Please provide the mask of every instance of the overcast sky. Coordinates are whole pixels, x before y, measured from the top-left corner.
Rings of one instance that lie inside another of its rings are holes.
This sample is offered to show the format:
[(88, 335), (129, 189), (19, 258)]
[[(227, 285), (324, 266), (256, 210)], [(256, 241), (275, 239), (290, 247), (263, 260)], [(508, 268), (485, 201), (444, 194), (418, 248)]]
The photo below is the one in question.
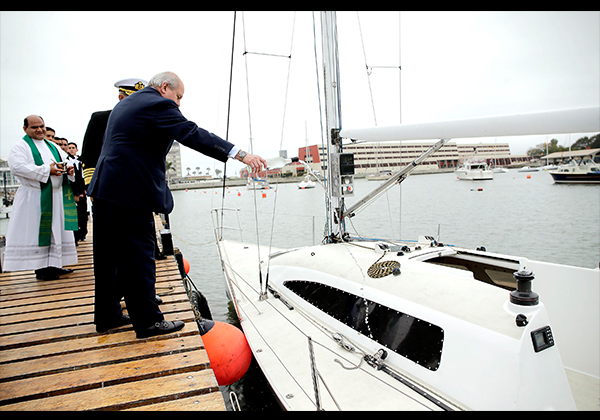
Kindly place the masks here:
[[(343, 128), (382, 125), (422, 122), (570, 108), (600, 106), (600, 12), (359, 12), (338, 12), (340, 49)], [(81, 144), (91, 113), (112, 108), (118, 102), (115, 81), (136, 76), (148, 80), (156, 73), (167, 70), (176, 72), (186, 85), (181, 111), (188, 119), (224, 138), (227, 134), (227, 110), (234, 12), (1, 12), (0, 156), (6, 157), (13, 144), (23, 136), (23, 117), (37, 113), (61, 136)], [(232, 103), (228, 137), (231, 142), (267, 157), (276, 156), (280, 147), (295, 157), (300, 146), (321, 143), (311, 12), (237, 12)], [(569, 135), (498, 138), (498, 142), (509, 141), (512, 154), (524, 154), (528, 148), (553, 137), (566, 147), (582, 135)], [(182, 154), (183, 167), (222, 168), (221, 164), (185, 148)], [(370, 79), (376, 118), (373, 114), (364, 55), (369, 66), (399, 66), (403, 69), (373, 68)], [(251, 54), (242, 55), (244, 51), (285, 55), (293, 59)], [(236, 161), (227, 167), (229, 176), (242, 167)], [(320, 63), (321, 43), (316, 44)], [(480, 140), (456, 140), (463, 143)]]

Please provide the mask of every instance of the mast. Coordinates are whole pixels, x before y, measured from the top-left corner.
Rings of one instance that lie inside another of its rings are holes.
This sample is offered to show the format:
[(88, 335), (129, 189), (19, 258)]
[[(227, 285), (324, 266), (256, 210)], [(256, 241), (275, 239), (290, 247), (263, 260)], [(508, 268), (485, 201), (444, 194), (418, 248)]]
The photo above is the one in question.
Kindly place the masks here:
[(339, 74), (337, 28), (336, 23), (336, 14), (333, 10), (329, 12), (321, 12), (321, 24), (323, 59), (325, 105), (326, 119), (327, 149), (327, 172), (329, 181), (327, 185), (327, 194), (329, 198), (327, 242), (339, 241), (344, 237), (345, 231), (342, 215), (345, 195), (351, 195), (353, 191), (352, 180), (352, 175), (343, 177), (341, 173), (343, 164), (340, 160), (342, 149), (340, 133), (341, 128), (340, 115), (340, 97)]

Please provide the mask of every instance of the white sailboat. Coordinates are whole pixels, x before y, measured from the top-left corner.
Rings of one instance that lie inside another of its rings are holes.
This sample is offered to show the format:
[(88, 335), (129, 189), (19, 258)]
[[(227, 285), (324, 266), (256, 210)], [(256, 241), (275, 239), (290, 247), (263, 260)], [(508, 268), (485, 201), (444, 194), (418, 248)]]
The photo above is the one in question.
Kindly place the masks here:
[[(420, 237), (418, 242), (405, 243), (383, 239), (370, 241), (353, 238), (345, 231), (345, 222), (362, 206), (408, 176), (414, 167), (452, 138), (600, 131), (598, 108), (583, 109), (340, 131), (335, 11), (321, 13), (322, 22), (325, 96), (327, 100), (328, 163), (326, 185), (328, 221), (324, 240), (320, 245), (289, 249), (275, 249), (268, 246), (223, 239), (221, 226), (214, 229), (226, 282), (244, 332), (255, 358), (285, 410), (545, 410), (598, 409), (600, 270), (566, 266), (440, 244), (430, 237)], [(375, 141), (440, 139), (431, 149), (348, 209), (343, 200), (353, 193), (351, 169), (341, 148), (343, 138)], [(222, 225), (223, 208), (212, 213), (216, 224)]]

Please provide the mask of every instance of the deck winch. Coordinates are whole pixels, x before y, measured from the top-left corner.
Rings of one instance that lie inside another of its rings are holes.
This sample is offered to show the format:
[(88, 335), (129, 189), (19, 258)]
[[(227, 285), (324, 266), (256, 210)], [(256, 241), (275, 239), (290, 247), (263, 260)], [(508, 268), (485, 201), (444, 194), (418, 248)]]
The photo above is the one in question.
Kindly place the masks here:
[(513, 273), (513, 277), (515, 278), (517, 285), (517, 289), (510, 292), (510, 302), (517, 305), (526, 306), (536, 306), (539, 302), (539, 295), (532, 291), (531, 284), (534, 278), (533, 272), (525, 269), (521, 269), (518, 271)]

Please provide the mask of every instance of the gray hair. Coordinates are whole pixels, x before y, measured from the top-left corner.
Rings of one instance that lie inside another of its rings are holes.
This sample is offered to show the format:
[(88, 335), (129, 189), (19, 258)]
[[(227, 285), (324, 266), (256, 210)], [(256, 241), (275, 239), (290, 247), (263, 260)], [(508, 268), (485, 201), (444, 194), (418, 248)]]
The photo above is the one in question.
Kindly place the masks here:
[(176, 89), (179, 87), (180, 81), (179, 77), (174, 73), (169, 71), (165, 71), (160, 73), (153, 76), (149, 82), (149, 86), (159, 89), (165, 81), (171, 89)]

